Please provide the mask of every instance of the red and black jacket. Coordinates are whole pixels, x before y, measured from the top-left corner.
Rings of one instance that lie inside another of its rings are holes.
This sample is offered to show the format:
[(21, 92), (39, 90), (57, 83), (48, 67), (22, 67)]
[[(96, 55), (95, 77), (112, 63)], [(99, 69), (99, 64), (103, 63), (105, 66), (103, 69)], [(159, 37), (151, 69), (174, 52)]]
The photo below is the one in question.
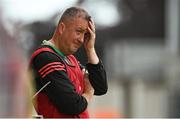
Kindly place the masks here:
[[(35, 51), (32, 55), (30, 63), (30, 67), (32, 70), (34, 74), (34, 81), (36, 88), (36, 92), (37, 92), (42, 89), (42, 87), (46, 85), (46, 86), (43, 90), (39, 92), (35, 98), (35, 103), (36, 103), (35, 107), (38, 114), (41, 115), (46, 118), (73, 118), (77, 117), (82, 118), (88, 118), (89, 116), (87, 109), (87, 105), (88, 105), (86, 100), (82, 95), (84, 88), (84, 79), (83, 77), (84, 75), (78, 62), (76, 58), (72, 55), (67, 56), (69, 63), (65, 60), (65, 58), (59, 55), (52, 47), (47, 45), (43, 45)], [(87, 64), (86, 66), (89, 73), (89, 78), (92, 85), (95, 90), (95, 95), (102, 95), (106, 93), (107, 91), (107, 86), (106, 73), (103, 66), (101, 62), (95, 65), (93, 64)]]

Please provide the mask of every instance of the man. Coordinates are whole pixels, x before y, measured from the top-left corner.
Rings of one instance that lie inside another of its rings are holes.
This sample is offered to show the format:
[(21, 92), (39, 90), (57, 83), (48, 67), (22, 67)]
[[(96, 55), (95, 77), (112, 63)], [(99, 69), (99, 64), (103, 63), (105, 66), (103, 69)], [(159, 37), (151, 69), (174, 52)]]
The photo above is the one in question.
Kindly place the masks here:
[[(48, 41), (43, 41), (42, 46), (35, 51), (32, 55), (30, 63), (30, 66), (33, 71), (35, 78), (34, 78), (37, 90), (34, 96), (35, 102), (35, 108), (38, 114), (46, 118), (88, 118), (89, 116), (87, 109), (88, 104), (91, 100), (94, 95), (104, 95), (107, 91), (107, 86), (106, 73), (102, 64), (96, 53), (95, 48), (95, 26), (92, 20), (88, 14), (84, 9), (76, 7), (71, 7), (66, 10), (61, 17), (57, 27), (52, 38)], [(82, 66), (72, 54), (76, 52), (83, 44), (89, 61), (86, 66), (87, 70)]]

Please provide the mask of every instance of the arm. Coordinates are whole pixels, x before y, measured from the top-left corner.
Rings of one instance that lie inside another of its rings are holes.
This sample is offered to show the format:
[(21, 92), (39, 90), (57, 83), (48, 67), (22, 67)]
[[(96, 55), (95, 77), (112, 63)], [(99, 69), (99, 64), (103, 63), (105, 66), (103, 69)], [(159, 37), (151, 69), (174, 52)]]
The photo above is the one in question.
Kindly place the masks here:
[[(45, 69), (42, 70), (43, 67), (51, 63), (55, 62), (59, 62), (61, 64), (55, 65), (49, 65), (47, 68), (49, 68), (54, 71), (49, 73), (45, 73), (43, 73), (47, 75), (41, 75), (40, 74), (41, 78), (40, 82), (42, 86), (43, 85), (47, 83), (49, 81), (51, 81), (51, 83), (46, 87), (44, 91), (46, 92), (49, 98), (52, 102), (57, 108), (61, 113), (72, 115), (76, 115), (79, 114), (84, 111), (87, 107), (87, 106), (92, 94), (90, 92), (86, 91), (85, 91), (83, 95), (81, 95), (77, 94), (73, 85), (68, 77), (66, 73), (66, 70), (62, 62), (58, 57), (53, 54), (47, 52), (41, 53), (34, 59), (33, 64), (34, 69), (38, 72), (42, 73), (44, 71), (45, 72), (46, 68)], [(53, 69), (53, 67), (59, 68), (57, 70)]]
[(84, 47), (87, 55), (88, 61), (87, 67), (89, 74), (89, 78), (92, 85), (95, 91), (94, 95), (102, 95), (106, 93), (108, 88), (107, 83), (106, 73), (104, 67), (102, 63), (99, 59), (96, 53), (95, 48), (95, 38), (96, 40), (95, 27), (94, 23), (91, 18), (89, 22), (88, 32), (90, 33), (86, 36), (85, 37)]
[(108, 89), (107, 81), (106, 72), (103, 65), (101, 61), (97, 64), (93, 64), (89, 63), (86, 65), (88, 70), (89, 75), (89, 79), (95, 91), (94, 94), (97, 95), (101, 95), (106, 94), (106, 93)]

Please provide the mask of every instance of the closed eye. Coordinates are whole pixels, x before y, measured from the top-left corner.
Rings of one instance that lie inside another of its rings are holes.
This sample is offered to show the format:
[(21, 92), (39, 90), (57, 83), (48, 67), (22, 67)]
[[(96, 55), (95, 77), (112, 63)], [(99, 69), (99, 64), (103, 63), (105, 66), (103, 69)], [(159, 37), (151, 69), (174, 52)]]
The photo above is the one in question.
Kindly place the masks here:
[(76, 33), (79, 35), (83, 33), (83, 31), (81, 30), (76, 30)]

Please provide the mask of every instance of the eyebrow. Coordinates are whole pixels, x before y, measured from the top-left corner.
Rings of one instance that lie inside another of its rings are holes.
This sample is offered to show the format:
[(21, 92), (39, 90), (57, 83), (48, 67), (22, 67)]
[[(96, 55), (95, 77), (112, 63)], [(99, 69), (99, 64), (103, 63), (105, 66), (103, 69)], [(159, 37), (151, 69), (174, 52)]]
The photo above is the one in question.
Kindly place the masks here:
[(87, 29), (77, 28), (78, 31), (83, 32), (87, 32)]

